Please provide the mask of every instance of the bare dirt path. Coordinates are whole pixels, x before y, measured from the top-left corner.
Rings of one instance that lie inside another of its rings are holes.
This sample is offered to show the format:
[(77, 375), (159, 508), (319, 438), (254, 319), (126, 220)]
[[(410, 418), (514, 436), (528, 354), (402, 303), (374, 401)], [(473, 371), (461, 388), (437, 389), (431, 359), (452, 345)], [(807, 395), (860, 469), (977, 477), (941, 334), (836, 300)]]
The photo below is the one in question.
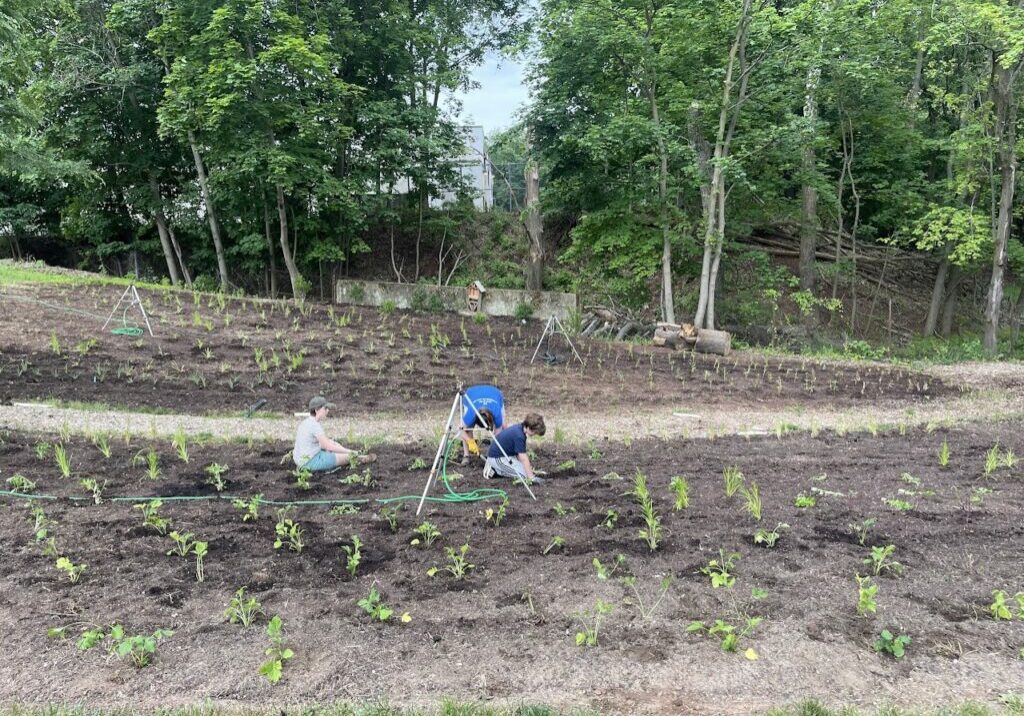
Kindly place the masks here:
[[(962, 421), (1005, 420), (1024, 415), (1024, 364), (984, 364), (933, 367), (927, 371), (949, 382), (970, 386), (971, 392), (910, 404), (895, 401), (846, 407), (821, 405), (762, 408), (748, 406), (682, 404), (650, 407), (639, 401), (634, 409), (545, 410), (550, 438), (556, 428), (570, 441), (651, 437), (703, 437), (742, 433), (757, 434), (793, 429), (853, 431), (902, 425), (951, 424)], [(289, 440), (299, 417), (217, 417), (108, 410), (102, 412), (32, 403), (0, 404), (0, 426), (51, 434), (65, 428), (76, 434), (104, 432), (168, 436), (181, 429), (192, 435), (210, 435), (226, 439)], [(331, 417), (328, 428), (333, 435), (350, 439), (383, 438), (390, 442), (436, 439), (445, 423), (448, 405), (416, 405), (416, 412), (367, 414), (354, 417), (346, 416), (343, 404), (339, 415)], [(529, 406), (514, 406), (510, 419), (520, 419)]]

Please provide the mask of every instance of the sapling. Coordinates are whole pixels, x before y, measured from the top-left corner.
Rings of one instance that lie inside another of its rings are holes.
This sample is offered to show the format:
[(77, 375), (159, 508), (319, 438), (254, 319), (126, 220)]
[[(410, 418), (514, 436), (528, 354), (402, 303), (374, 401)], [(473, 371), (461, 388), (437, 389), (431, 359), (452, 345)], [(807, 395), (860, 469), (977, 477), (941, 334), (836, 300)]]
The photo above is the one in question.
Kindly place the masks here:
[(565, 543), (565, 539), (559, 535), (555, 535), (548, 544), (542, 551), (542, 555), (547, 555), (554, 549), (563, 547)]
[(37, 542), (45, 540), (49, 533), (48, 526), (50, 522), (41, 506), (37, 505), (31, 505), (31, 512), (33, 519), (33, 532)]
[(342, 548), (346, 554), (346, 570), (354, 579), (358, 567), (361, 561), (361, 549), (362, 543), (357, 535), (351, 535), (352, 545), (343, 545)]
[(592, 609), (578, 612), (574, 615), (582, 630), (575, 634), (575, 642), (577, 646), (584, 646), (595, 647), (599, 645), (599, 631), (602, 618), (613, 611), (614, 605), (597, 598)]
[(61, 556), (56, 560), (55, 565), (57, 569), (63, 571), (71, 584), (77, 584), (84, 572), (89, 567), (85, 564), (76, 564), (66, 557)]
[(66, 479), (70, 477), (71, 471), (70, 459), (64, 444), (56, 444), (54, 447), (54, 456), (62, 478)]
[(83, 651), (95, 647), (105, 639), (110, 638), (110, 653), (126, 659), (136, 668), (140, 669), (150, 664), (156, 652), (158, 642), (165, 638), (172, 636), (174, 632), (170, 630), (159, 629), (148, 635), (128, 635), (122, 625), (114, 624), (111, 628), (109, 634), (105, 634), (101, 628), (93, 628), (82, 633), (78, 642), (78, 648)]
[(855, 573), (855, 577), (858, 587), (858, 596), (857, 613), (862, 616), (875, 613), (877, 609), (877, 604), (875, 598), (878, 591), (878, 585), (873, 584), (870, 576), (861, 576)]
[(723, 474), (725, 489), (725, 496), (732, 498), (744, 483), (744, 476), (736, 466), (729, 466), (724, 469)]
[(872, 546), (871, 551), (868, 557), (862, 560), (864, 564), (870, 565), (875, 576), (879, 575), (884, 571), (897, 575), (901, 573), (903, 568), (902, 564), (889, 558), (895, 553), (895, 545), (888, 545), (884, 547), (878, 546)]
[(475, 565), (468, 562), (466, 556), (471, 547), (467, 544), (462, 544), (457, 553), (454, 547), (446, 547), (446, 553), (449, 560), (449, 564), (445, 565), (445, 569), (452, 574), (455, 580), (460, 581), (466, 577), (469, 572), (475, 568)]
[(685, 477), (681, 476), (675, 476), (671, 478), (670, 487), (674, 497), (674, 510), (679, 511), (685, 509), (689, 506), (689, 485)]
[(357, 605), (363, 609), (373, 620), (384, 622), (388, 621), (395, 611), (383, 603), (382, 595), (376, 590), (375, 585), (371, 585), (368, 595), (362, 599), (358, 600)]
[(487, 508), (483, 513), (486, 522), (496, 528), (500, 526), (501, 522), (506, 518), (509, 500), (506, 495), (497, 508)]
[(422, 545), (424, 547), (428, 547), (432, 545), (436, 539), (440, 537), (441, 533), (436, 526), (428, 521), (424, 521), (413, 532), (419, 536), (411, 540), (410, 544), (414, 546)]
[(228, 606), (224, 612), (224, 617), (232, 624), (239, 623), (244, 627), (249, 627), (263, 612), (262, 607), (258, 600), (254, 597), (246, 597), (246, 587), (240, 587), (230, 601)]
[(270, 641), (270, 646), (264, 651), (270, 658), (260, 666), (259, 673), (272, 684), (278, 683), (283, 675), (284, 664), (294, 656), (293, 650), (284, 645), (283, 626), (282, 620), (278, 615), (274, 615), (270, 620), (266, 629), (266, 633)]
[(223, 478), (223, 474), (229, 469), (227, 465), (222, 465), (217, 463), (213, 463), (205, 468), (205, 472), (209, 475), (205, 483), (214, 487), (217, 492), (223, 492), (226, 487), (226, 482)]

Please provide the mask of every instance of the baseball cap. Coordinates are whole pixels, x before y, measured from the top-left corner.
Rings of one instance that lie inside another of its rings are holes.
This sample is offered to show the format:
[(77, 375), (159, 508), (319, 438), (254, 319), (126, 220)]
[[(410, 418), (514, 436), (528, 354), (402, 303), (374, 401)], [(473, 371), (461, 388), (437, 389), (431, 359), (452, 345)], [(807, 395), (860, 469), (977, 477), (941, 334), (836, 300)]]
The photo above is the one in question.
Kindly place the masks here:
[(327, 399), (322, 396), (316, 396), (309, 401), (309, 410), (317, 410), (325, 407), (333, 410), (337, 407), (334, 403), (327, 401)]

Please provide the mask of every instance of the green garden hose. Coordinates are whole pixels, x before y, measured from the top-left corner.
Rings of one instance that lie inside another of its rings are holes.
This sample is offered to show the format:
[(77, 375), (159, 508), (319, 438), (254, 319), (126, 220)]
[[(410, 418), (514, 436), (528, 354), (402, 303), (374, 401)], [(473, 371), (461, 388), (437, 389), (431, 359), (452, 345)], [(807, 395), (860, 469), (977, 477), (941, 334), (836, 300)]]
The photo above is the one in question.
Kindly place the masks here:
[[(507, 498), (507, 494), (504, 490), (495, 488), (484, 488), (462, 493), (456, 492), (453, 488), (447, 474), (447, 466), (450, 449), (444, 453), (441, 469), (441, 477), (446, 489), (446, 494), (438, 497), (426, 497), (427, 501), (437, 503), (469, 503), (492, 499), (502, 500)], [(259, 505), (278, 506), (332, 506), (348, 504), (354, 505), (375, 502), (386, 505), (398, 502), (420, 500), (420, 495), (403, 495), (395, 497), (370, 499), (366, 498), (296, 500), (281, 501), (259, 498)], [(157, 500), (175, 502), (222, 500), (250, 500), (249, 496), (217, 494), (216, 495), (170, 496), (123, 496), (103, 497), (103, 501), (114, 502), (142, 503)], [(73, 502), (94, 502), (93, 496), (73, 496), (63, 497), (52, 495), (23, 493), (10, 490), (0, 490), (0, 496), (31, 500), (67, 500)]]

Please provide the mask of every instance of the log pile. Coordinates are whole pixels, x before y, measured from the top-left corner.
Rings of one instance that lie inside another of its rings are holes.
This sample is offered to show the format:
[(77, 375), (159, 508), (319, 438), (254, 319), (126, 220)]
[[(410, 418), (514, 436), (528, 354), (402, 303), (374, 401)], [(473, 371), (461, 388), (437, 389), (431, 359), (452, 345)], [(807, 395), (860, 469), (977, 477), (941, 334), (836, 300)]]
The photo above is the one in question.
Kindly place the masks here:
[(731, 351), (731, 334), (723, 331), (704, 329), (699, 329), (691, 324), (676, 324), (660, 322), (656, 326), (652, 343), (657, 346), (662, 346), (673, 349), (692, 350), (701, 353), (706, 353), (727, 356)]

